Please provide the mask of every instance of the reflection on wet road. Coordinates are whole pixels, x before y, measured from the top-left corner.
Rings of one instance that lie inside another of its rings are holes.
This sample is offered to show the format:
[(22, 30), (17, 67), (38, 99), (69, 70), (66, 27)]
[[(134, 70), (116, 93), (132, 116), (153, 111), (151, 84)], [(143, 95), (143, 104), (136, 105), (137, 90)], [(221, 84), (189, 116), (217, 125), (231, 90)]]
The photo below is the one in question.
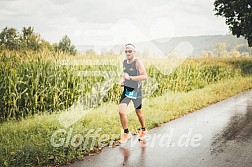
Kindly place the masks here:
[(78, 167), (83, 166), (101, 167), (112, 166), (190, 166), (232, 166), (247, 167), (252, 166), (252, 90), (251, 90), (228, 99), (177, 119), (149, 131), (146, 141), (138, 142), (136, 135), (124, 145), (113, 148), (106, 147), (101, 153), (91, 157), (85, 157), (84, 161), (79, 161), (67, 166), (74, 166)]

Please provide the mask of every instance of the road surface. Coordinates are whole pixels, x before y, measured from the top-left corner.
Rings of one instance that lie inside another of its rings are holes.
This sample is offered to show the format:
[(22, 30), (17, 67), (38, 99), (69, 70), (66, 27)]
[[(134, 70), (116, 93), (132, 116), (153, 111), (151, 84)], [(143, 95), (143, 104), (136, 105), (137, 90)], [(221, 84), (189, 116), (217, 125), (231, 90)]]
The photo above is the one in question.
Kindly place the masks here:
[(155, 128), (149, 131), (146, 141), (138, 142), (137, 140), (137, 136), (133, 136), (131, 140), (124, 145), (115, 147), (116, 148), (108, 147), (104, 148), (101, 153), (94, 156), (86, 156), (83, 161), (77, 161), (64, 167), (107, 167), (128, 166), (151, 167), (155, 166), (160, 167), (165, 166), (194, 167), (211, 167), (215, 166), (226, 167), (234, 166), (241, 167), (252, 167), (252, 90), (242, 93), (218, 103), (212, 105), (162, 125), (161, 127)]

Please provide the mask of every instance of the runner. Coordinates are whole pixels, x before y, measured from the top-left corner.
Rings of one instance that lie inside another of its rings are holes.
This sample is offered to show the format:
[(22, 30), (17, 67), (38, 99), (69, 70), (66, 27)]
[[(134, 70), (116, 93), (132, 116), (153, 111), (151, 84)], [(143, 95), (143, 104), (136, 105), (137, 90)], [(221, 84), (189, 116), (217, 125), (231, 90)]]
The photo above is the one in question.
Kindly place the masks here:
[(139, 136), (139, 140), (143, 140), (145, 137), (147, 133), (147, 129), (145, 127), (145, 123), (144, 116), (141, 110), (142, 106), (142, 85), (141, 81), (146, 80), (147, 78), (147, 74), (145, 69), (142, 63), (136, 58), (135, 57), (136, 50), (134, 45), (132, 44), (126, 44), (125, 47), (126, 58), (123, 62), (123, 67), (124, 73), (122, 77), (123, 77), (124, 81), (122, 84), (124, 87), (124, 89), (120, 99), (119, 110), (120, 119), (124, 132), (119, 141), (121, 143), (126, 143), (128, 139), (132, 136), (128, 129), (128, 122), (126, 113), (125, 113), (128, 105), (131, 100), (133, 101), (134, 107), (140, 123), (142, 128), (141, 128)]

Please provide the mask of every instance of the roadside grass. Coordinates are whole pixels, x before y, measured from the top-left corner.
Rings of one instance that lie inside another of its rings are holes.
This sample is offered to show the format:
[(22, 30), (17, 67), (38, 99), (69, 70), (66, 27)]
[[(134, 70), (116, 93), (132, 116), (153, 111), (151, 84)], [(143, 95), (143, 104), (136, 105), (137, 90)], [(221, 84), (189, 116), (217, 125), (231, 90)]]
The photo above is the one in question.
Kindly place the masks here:
[[(28, 117), (20, 121), (11, 121), (0, 124), (0, 166), (46, 166), (62, 164), (83, 158), (83, 156), (93, 152), (99, 152), (103, 146), (108, 145), (113, 139), (117, 140), (120, 136), (121, 128), (118, 111), (118, 104), (114, 103), (105, 103), (92, 111), (69, 128), (65, 130), (59, 123), (58, 119), (60, 112), (51, 114), (47, 113)], [(147, 99), (143, 101), (143, 112), (145, 116), (146, 126), (149, 129), (157, 127), (164, 123), (180, 117), (204, 107), (222, 100), (252, 88), (252, 77), (237, 77), (232, 79), (221, 81), (215, 84), (209, 85), (201, 89), (197, 89), (184, 93), (178, 93), (168, 92), (161, 96)], [(96, 130), (100, 128), (99, 135), (107, 134), (109, 138), (104, 138), (102, 142), (105, 145), (99, 145), (95, 142), (95, 148), (92, 148), (90, 137), (88, 140), (87, 146), (83, 147), (86, 133), (87, 134), (90, 129)], [(130, 131), (136, 133), (140, 125), (131, 103), (127, 110)], [(58, 133), (54, 141), (63, 145), (55, 148), (51, 144), (52, 135), (60, 129), (65, 133)], [(80, 143), (80, 144), (77, 148), (72, 145)]]

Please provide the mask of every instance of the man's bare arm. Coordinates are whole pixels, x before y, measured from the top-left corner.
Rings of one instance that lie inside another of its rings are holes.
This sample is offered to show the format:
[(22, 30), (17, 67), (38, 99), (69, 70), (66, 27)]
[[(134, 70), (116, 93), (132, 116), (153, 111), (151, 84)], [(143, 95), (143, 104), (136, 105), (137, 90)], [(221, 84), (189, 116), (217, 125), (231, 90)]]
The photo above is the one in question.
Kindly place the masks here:
[(147, 73), (145, 69), (143, 64), (139, 61), (137, 61), (136, 64), (137, 69), (139, 70), (140, 74), (139, 76), (132, 76), (132, 80), (135, 81), (142, 81), (147, 79), (148, 78)]

